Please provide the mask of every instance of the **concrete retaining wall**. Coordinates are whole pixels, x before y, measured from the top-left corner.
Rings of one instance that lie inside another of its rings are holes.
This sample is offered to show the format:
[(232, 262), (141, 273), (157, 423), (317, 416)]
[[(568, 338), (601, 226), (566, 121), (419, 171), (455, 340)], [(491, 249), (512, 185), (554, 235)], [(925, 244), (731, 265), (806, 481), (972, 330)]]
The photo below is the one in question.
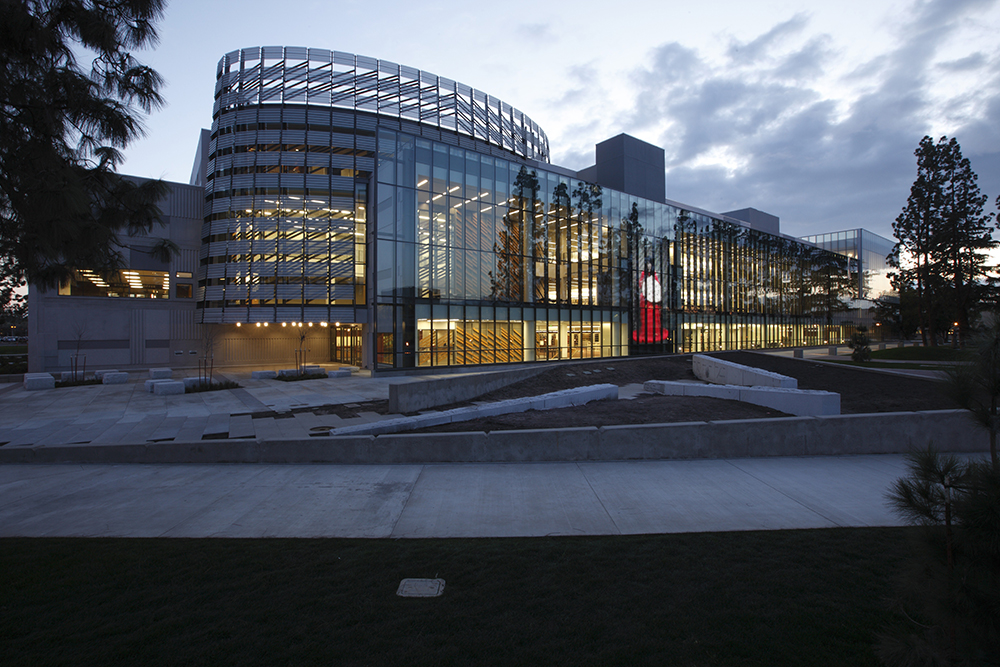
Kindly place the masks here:
[(504, 371), (455, 376), (445, 376), (424, 381), (404, 384), (390, 384), (389, 389), (389, 411), (395, 413), (408, 413), (470, 400), (487, 393), (541, 373), (549, 368), (544, 366), (540, 368), (527, 368)]
[(598, 400), (618, 400), (619, 390), (615, 384), (601, 384), (556, 391), (537, 396), (512, 399), (459, 408), (438, 412), (429, 412), (415, 416), (384, 420), (371, 423), (336, 428), (331, 435), (356, 434), (362, 433), (376, 435), (415, 430), (450, 423), (456, 423), (486, 417), (535, 410), (547, 410), (582, 405)]
[(425, 434), (348, 435), (280, 441), (232, 440), (209, 440), (187, 443), (155, 443), (132, 445), (103, 445), (0, 447), (0, 463), (27, 462), (201, 463), (321, 463), (354, 464), (685, 459), (902, 453), (932, 444), (941, 451), (988, 453), (988, 434), (974, 424), (967, 412), (960, 410), (933, 411), (662, 424), (561, 429)]
[(655, 381), (644, 382), (644, 390), (648, 392), (678, 396), (701, 396), (740, 401), (776, 409), (788, 414), (799, 416), (840, 415), (840, 395), (832, 392), (756, 386), (749, 387), (733, 385), (699, 384), (689, 382)]
[(761, 386), (793, 389), (797, 388), (797, 379), (770, 372), (703, 355), (692, 355), (692, 366), (695, 376), (704, 381), (724, 385)]

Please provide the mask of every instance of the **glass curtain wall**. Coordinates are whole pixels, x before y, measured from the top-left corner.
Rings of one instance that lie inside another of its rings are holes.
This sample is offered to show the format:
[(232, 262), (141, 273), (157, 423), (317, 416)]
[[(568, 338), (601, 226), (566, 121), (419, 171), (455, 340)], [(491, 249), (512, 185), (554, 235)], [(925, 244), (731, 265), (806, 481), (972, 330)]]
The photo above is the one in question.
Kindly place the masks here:
[(538, 168), (382, 128), (378, 131), (375, 249), (376, 350), (379, 367), (448, 366), (769, 347), (840, 342), (844, 335), (834, 320), (851, 296), (851, 260), (846, 256), (666, 204), (647, 201)]
[(213, 127), (216, 149), (211, 155), (207, 200), (211, 209), (204, 222), (202, 269), (198, 286), (205, 322), (305, 322), (354, 321), (354, 305), (364, 306), (364, 265), (367, 184), (374, 167), (374, 129), (355, 126), (358, 117), (321, 108), (285, 107), (279, 104), (220, 114)]

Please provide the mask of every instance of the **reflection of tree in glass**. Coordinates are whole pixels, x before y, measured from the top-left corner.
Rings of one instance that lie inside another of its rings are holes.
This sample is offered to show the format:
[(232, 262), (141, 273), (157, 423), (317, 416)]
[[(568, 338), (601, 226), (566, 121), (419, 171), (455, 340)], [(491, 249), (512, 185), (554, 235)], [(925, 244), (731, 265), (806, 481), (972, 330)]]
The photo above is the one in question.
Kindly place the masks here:
[(594, 273), (590, 268), (595, 256), (593, 245), (594, 229), (594, 209), (600, 210), (602, 203), (602, 195), (603, 191), (601, 186), (580, 181), (573, 192), (573, 196), (576, 200), (578, 213), (576, 238), (578, 246), (577, 278), (581, 304), (588, 302), (594, 292), (593, 277)]
[(529, 266), (529, 272), (531, 276), (532, 290), (535, 302), (544, 303), (547, 297), (546, 270), (546, 262), (548, 258), (549, 248), (548, 224), (550, 223), (543, 209), (543, 202), (537, 198), (537, 189), (533, 195), (533, 208), (531, 242), (530, 253), (532, 260)]
[[(689, 260), (694, 256), (694, 251), (696, 238), (697, 224), (688, 211), (680, 210), (673, 228), (676, 241), (678, 261), (683, 257)], [(676, 291), (680, 294), (676, 305), (677, 309), (689, 309), (694, 302), (689, 294), (685, 296), (681, 290), (685, 288), (690, 288), (690, 277), (683, 274), (683, 266), (678, 265), (677, 280), (681, 282)]]
[(632, 258), (639, 257), (639, 246), (643, 231), (637, 204), (633, 202), (632, 206), (628, 215), (622, 219), (620, 230), (622, 244), (625, 248), (625, 256), (622, 260), (619, 271), (620, 302), (629, 304), (632, 321), (635, 322), (638, 315), (638, 300), (632, 287), (634, 281), (638, 279), (638, 275), (632, 277)]
[(739, 265), (736, 257), (742, 230), (740, 226), (727, 221), (712, 220), (712, 234), (718, 245), (717, 257), (718, 261), (718, 276), (721, 292), (718, 296), (717, 311), (724, 313), (732, 312), (734, 308), (734, 290), (738, 289), (736, 269)]
[(514, 302), (522, 300), (525, 271), (525, 259), (523, 253), (523, 244), (526, 215), (532, 215), (538, 205), (538, 196), (539, 184), (536, 172), (522, 167), (515, 181), (515, 197), (501, 221), (493, 248), (497, 263), (496, 272), (489, 272), (492, 300), (497, 301), (507, 301)]
[(851, 278), (850, 269), (851, 258), (818, 248), (808, 247), (803, 252), (802, 272), (803, 278), (803, 313), (815, 317), (825, 317), (827, 325), (832, 325), (834, 315), (850, 309), (850, 299), (854, 296), (853, 292), (854, 282)]
[[(555, 258), (559, 265), (568, 261), (568, 255), (566, 251), (568, 243), (568, 230), (570, 214), (570, 199), (567, 183), (558, 183), (553, 191), (552, 206), (554, 214), (554, 237), (550, 240), (555, 243)], [(556, 288), (555, 292), (558, 300), (564, 301), (568, 300), (568, 287), (566, 283), (566, 276), (549, 276), (550, 280), (556, 282)]]

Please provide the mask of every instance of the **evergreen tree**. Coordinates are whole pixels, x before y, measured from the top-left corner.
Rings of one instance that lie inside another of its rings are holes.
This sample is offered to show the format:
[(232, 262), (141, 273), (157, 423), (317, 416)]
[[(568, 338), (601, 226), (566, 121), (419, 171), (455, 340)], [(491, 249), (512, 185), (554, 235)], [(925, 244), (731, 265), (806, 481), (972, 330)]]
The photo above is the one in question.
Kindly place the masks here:
[[(919, 318), (923, 345), (935, 342), (931, 326), (934, 316), (934, 286), (930, 284), (932, 280), (933, 255), (941, 222), (941, 211), (943, 204), (942, 179), (937, 148), (929, 136), (924, 136), (914, 154), (917, 158), (917, 177), (912, 186), (906, 206), (893, 224), (893, 229), (897, 242), (888, 263), (897, 271), (890, 275), (895, 289), (902, 290), (904, 285), (914, 286), (919, 307)], [(904, 252), (909, 258), (908, 262), (902, 259)]]
[(910, 454), (909, 475), (896, 481), (887, 497), (898, 514), (921, 528), (912, 533), (913, 551), (900, 578), (894, 606), (898, 613), (896, 620), (880, 637), (878, 652), (884, 664), (896, 667), (939, 665), (1000, 665), (1000, 489), (1000, 468), (985, 461), (963, 462), (953, 456), (944, 456), (929, 450)]
[(916, 150), (917, 174), (907, 204), (892, 226), (898, 243), (889, 259), (896, 271), (892, 276), (894, 287), (900, 291), (907, 287), (914, 288), (919, 308), (923, 344), (936, 344), (936, 333), (940, 331), (939, 321), (958, 322), (960, 339), (963, 343), (971, 329), (972, 320), (986, 295), (984, 281), (988, 269), (986, 252), (998, 245), (992, 236), (992, 214), (982, 213), (987, 197), (980, 193), (970, 161), (963, 157), (957, 140), (941, 137), (936, 144), (926, 135)]
[[(28, 281), (50, 287), (66, 280), (74, 268), (86, 268), (107, 274), (121, 267), (120, 234), (146, 234), (161, 219), (156, 204), (168, 187), (160, 181), (134, 182), (115, 173), (123, 147), (142, 134), (141, 115), (162, 105), (159, 74), (132, 57), (131, 50), (156, 44), (155, 21), (163, 14), (164, 0), (1, 0), (0, 5), (0, 266), (0, 287), (21, 285)], [(87, 68), (80, 61), (87, 53), (94, 57)]]
[(959, 344), (963, 347), (971, 331), (972, 320), (984, 297), (984, 279), (989, 268), (986, 252), (998, 246), (992, 235), (993, 213), (983, 214), (987, 196), (980, 193), (975, 174), (968, 159), (963, 157), (957, 139), (951, 138), (945, 146), (943, 137), (938, 145), (943, 171), (943, 222), (935, 264), (939, 275), (945, 282), (945, 298), (958, 325)]

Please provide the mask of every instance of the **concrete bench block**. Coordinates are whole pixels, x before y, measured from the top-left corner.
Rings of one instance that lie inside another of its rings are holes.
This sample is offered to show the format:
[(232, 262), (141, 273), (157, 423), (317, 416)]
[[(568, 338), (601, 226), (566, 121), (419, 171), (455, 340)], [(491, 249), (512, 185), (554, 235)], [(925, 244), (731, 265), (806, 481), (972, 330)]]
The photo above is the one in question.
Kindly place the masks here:
[[(74, 379), (74, 375), (73, 371), (62, 371), (60, 375), (60, 381), (64, 382), (73, 381)], [(82, 381), (85, 379), (85, 374), (82, 372), (78, 372), (77, 375), (78, 379)]]
[(805, 358), (804, 357), (804, 350), (800, 349), (796, 349), (793, 353), (794, 358), (801, 359)]
[(327, 372), (327, 377), (330, 378), (351, 377), (351, 372), (348, 370), (331, 370)]
[(296, 376), (300, 374), (298, 369), (281, 369), (277, 371), (277, 376), (282, 377), (287, 377)]
[(348, 371), (352, 373), (357, 371), (361, 369), (360, 368), (355, 366), (340, 366), (339, 369), (341, 371)]
[(149, 379), (144, 381), (145, 390), (149, 393), (153, 393), (153, 388), (156, 384), (164, 382), (168, 382), (173, 381), (168, 379), (158, 378), (160, 379)]
[(692, 370), (697, 378), (714, 384), (752, 386), (770, 386), (790, 388), (797, 388), (797, 380), (778, 374), (703, 355), (693, 355), (692, 360)]
[(446, 410), (446, 412), (440, 412), (424, 414), (417, 417), (413, 428), (424, 428), (444, 424), (451, 423), (451, 417)]
[(108, 373), (114, 373), (118, 372), (117, 369), (106, 369), (102, 370), (98, 370), (94, 371), (95, 378), (103, 381), (103, 376)]
[(196, 376), (192, 377), (186, 377), (181, 380), (185, 387), (185, 389), (197, 386), (202, 384), (202, 378)]
[(840, 414), (840, 395), (832, 392), (764, 387), (753, 387), (740, 390), (740, 400), (746, 402), (776, 409), (789, 414), (799, 416), (834, 415)]
[(651, 380), (643, 383), (644, 392), (660, 394), (667, 394), (670, 389), (670, 385), (667, 381)]
[(167, 380), (156, 383), (153, 387), (153, 393), (156, 395), (179, 395), (185, 393), (185, 385), (183, 381)]
[(684, 383), (673, 381), (666, 381), (652, 380), (644, 383), (643, 387), (645, 392), (667, 395), (681, 396), (685, 394), (685, 386), (689, 383)]
[(274, 379), (278, 376), (278, 372), (273, 370), (262, 370), (260, 371), (252, 371), (252, 379)]
[(310, 374), (321, 373), (325, 371), (321, 366), (317, 365), (302, 365), (302, 372), (305, 374)]
[(727, 400), (740, 400), (740, 394), (742, 387), (731, 385), (707, 385), (688, 383), (683, 388), (684, 396), (717, 398)]
[(130, 375), (126, 372), (112, 371), (114, 372), (105, 372), (102, 376), (102, 384), (127, 384)]
[(575, 405), (574, 396), (566, 394), (554, 393), (540, 399), (536, 404), (536, 409), (547, 410), (569, 407)]
[[(482, 418), (495, 416), (512, 412), (509, 406), (505, 406), (499, 402), (497, 403), (490, 403), (477, 406), (478, 416)], [(525, 410), (517, 410), (518, 413)]]
[(55, 388), (55, 377), (48, 373), (25, 373), (22, 382), (25, 390), (31, 391), (49, 389)]
[(168, 368), (150, 368), (148, 372), (150, 379), (170, 379), (172, 376), (172, 369)]
[(444, 413), (449, 417), (450, 423), (458, 423), (479, 418), (481, 415), (478, 406), (469, 406), (471, 407), (466, 407), (449, 410)]

